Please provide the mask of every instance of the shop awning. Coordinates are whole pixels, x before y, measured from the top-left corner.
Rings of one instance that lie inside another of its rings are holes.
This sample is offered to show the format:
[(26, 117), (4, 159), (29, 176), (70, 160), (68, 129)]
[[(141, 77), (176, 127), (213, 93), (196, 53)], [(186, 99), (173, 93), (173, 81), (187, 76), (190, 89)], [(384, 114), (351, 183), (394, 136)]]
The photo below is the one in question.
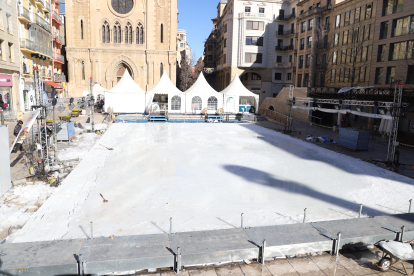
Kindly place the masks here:
[(63, 86), (52, 81), (46, 81), (45, 79), (44, 83), (48, 84), (53, 87), (56, 88), (63, 88)]

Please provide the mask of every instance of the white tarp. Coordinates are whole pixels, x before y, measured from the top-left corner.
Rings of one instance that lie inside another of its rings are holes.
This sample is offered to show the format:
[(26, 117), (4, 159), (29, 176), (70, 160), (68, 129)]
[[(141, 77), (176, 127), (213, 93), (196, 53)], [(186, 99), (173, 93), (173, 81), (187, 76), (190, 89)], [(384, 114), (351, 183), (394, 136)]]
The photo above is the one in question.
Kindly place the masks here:
[(27, 135), (31, 129), (36, 119), (40, 112), (40, 109), (38, 109), (31, 111), (29, 114), (29, 116), (25, 123), (24, 123), (17, 136), (10, 149), (10, 153), (11, 153), (14, 147), (14, 146), (18, 140), (24, 141), (26, 139)]
[[(208, 83), (204, 76), (201, 72), (196, 82), (188, 90), (184, 92), (185, 94), (185, 113), (192, 113), (197, 114), (204, 113), (204, 109), (208, 108), (208, 114), (214, 114), (219, 111), (219, 109), (223, 107), (223, 95), (214, 90)], [(208, 102), (210, 100), (212, 104), (216, 99), (217, 105), (210, 104), (208, 107)], [(202, 100), (200, 105), (197, 100)]]
[(223, 106), (224, 112), (229, 113), (239, 113), (240, 99), (243, 98), (254, 98), (254, 105), (257, 113), (258, 109), (259, 95), (256, 94), (250, 91), (244, 86), (240, 80), (239, 75), (238, 77), (237, 73), (232, 82), (222, 91), (219, 93), (222, 93), (224, 97)]
[(11, 182), (10, 159), (10, 155), (7, 149), (8, 149), (9, 145), (9, 134), (8, 125), (4, 125), (0, 126), (0, 153), (1, 151), (0, 158), (0, 197), (4, 195), (12, 186)]
[(391, 120), (393, 118), (389, 115), (375, 114), (372, 113), (360, 112), (354, 110), (346, 109), (341, 109), (339, 110), (335, 109), (331, 109), (315, 107), (308, 107), (298, 106), (296, 105), (292, 107), (295, 109), (300, 108), (298, 109), (303, 109), (315, 111), (319, 111), (329, 113), (351, 114), (352, 114), (360, 116), (381, 119)]
[(373, 88), (373, 86), (369, 86), (363, 87), (358, 86), (356, 87), (346, 87), (342, 88), (337, 92), (340, 93), (344, 93), (354, 89), (357, 90), (368, 89)]
[(146, 93), (143, 89), (139, 87), (131, 77), (127, 70), (126, 70), (123, 76), (119, 82), (112, 88), (105, 93), (105, 112), (108, 112), (108, 108), (112, 108), (114, 113), (144, 113), (146, 108)]
[[(95, 102), (96, 103), (99, 95), (101, 99), (102, 98), (105, 96), (105, 92), (108, 90), (104, 88), (99, 84), (97, 82), (93, 87), (93, 89), (92, 90)], [(88, 91), (83, 91), (83, 96), (88, 96), (90, 92)]]
[[(168, 95), (168, 113), (185, 113), (185, 98), (184, 93), (177, 88), (171, 81), (168, 76), (165, 70), (161, 78), (155, 86), (151, 90), (147, 92), (146, 101), (146, 105), (148, 109), (152, 106), (153, 99), (155, 94), (164, 95)], [(175, 103), (172, 105), (173, 101)]]

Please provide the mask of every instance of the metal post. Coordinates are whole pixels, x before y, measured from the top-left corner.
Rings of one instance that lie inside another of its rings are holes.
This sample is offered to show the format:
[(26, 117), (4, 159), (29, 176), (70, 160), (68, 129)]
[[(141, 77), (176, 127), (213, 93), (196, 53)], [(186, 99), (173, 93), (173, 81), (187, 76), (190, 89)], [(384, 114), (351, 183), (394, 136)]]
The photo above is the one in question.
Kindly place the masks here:
[(263, 267), (265, 264), (265, 254), (266, 240), (264, 239), (262, 244), (261, 251), (261, 256), (260, 263)]
[(93, 222), (90, 222), (91, 228), (91, 239), (93, 239)]
[(83, 261), (82, 254), (79, 254), (79, 258), (78, 256), (79, 262), (79, 275), (84, 275), (83, 270)]
[(405, 229), (405, 226), (403, 226), (401, 227), (400, 242), (404, 241), (403, 240), (403, 237)]
[(397, 144), (397, 138), (401, 107), (402, 100), (403, 86), (404, 85), (397, 83), (399, 82), (398, 80), (395, 84), (394, 98), (393, 105), (391, 113), (393, 125), (393, 127), (390, 133), (388, 144), (388, 148), (387, 157), (388, 161), (392, 163), (393, 165), (395, 162), (395, 155)]
[(408, 213), (411, 213), (412, 199), (410, 199), (409, 202), (409, 208)]
[(359, 214), (358, 218), (361, 218), (363, 205), (361, 203), (360, 205)]
[(242, 229), (244, 225), (243, 224), (244, 213), (241, 213), (241, 227)]
[(176, 259), (175, 266), (176, 266), (175, 269), (175, 274), (178, 275), (180, 274), (181, 264), (181, 250), (179, 246), (177, 249)]
[(307, 208), (305, 208), (304, 211), (303, 223), (305, 223), (306, 219), (306, 214)]
[(90, 103), (93, 102), (91, 106), (90, 107), (90, 115), (91, 131), (94, 132), (95, 132), (94, 119), (94, 105), (93, 88), (93, 80), (94, 79), (90, 78), (90, 94), (89, 92), (90, 98)]
[(172, 234), (172, 217), (170, 217), (170, 234)]
[(4, 117), (4, 113), (2, 112), (0, 112), (1, 120), (1, 125), (4, 125), (4, 120), (5, 122)]
[(54, 143), (54, 158), (53, 167), (55, 163), (56, 165), (58, 161), (57, 144), (57, 140), (56, 125), (55, 110), (55, 106), (53, 106), (53, 127)]
[(339, 231), (337, 235), (337, 240), (336, 253), (336, 257), (340, 256), (339, 255), (340, 244), (341, 234)]

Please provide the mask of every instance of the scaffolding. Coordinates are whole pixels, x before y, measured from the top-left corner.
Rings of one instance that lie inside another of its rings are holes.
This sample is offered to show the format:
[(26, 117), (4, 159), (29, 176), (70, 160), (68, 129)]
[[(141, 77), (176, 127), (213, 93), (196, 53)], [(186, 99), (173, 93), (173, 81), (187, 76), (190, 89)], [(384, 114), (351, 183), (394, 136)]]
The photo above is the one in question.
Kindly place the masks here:
[(393, 164), (397, 163), (395, 161), (395, 157), (397, 150), (398, 144), (397, 139), (400, 115), (402, 103), (403, 84), (396, 83), (395, 86), (395, 91), (394, 96), (393, 107), (391, 112), (392, 118), (392, 125), (393, 125), (392, 129), (390, 133), (388, 145), (387, 160)]

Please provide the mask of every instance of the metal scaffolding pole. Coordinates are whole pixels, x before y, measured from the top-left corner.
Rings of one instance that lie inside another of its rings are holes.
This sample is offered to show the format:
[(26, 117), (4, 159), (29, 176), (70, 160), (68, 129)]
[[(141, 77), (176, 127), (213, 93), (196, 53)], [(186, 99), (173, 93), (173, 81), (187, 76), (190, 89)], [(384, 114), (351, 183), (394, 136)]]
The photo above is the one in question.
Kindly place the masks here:
[(387, 159), (389, 161), (393, 164), (395, 163), (395, 158), (396, 150), (398, 146), (397, 137), (398, 133), (399, 121), (400, 114), (402, 102), (403, 84), (396, 83), (395, 85), (395, 89), (393, 105), (392, 112), (391, 111), (392, 119), (392, 125), (393, 125), (392, 129), (390, 133), (388, 146)]
[(293, 95), (294, 87), (295, 86), (291, 85), (289, 91), (288, 108), (288, 116), (285, 128), (285, 131), (286, 133), (290, 133), (292, 130), (292, 108), (294, 104), (294, 99)]
[(93, 89), (93, 80), (91, 77), (90, 79), (89, 92), (90, 90), (89, 97), (90, 95), (88, 103), (90, 107), (90, 115), (91, 131), (94, 132), (95, 132), (94, 119), (94, 104)]

